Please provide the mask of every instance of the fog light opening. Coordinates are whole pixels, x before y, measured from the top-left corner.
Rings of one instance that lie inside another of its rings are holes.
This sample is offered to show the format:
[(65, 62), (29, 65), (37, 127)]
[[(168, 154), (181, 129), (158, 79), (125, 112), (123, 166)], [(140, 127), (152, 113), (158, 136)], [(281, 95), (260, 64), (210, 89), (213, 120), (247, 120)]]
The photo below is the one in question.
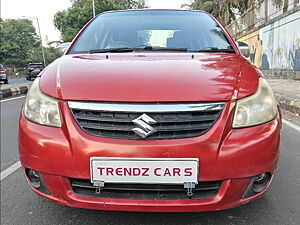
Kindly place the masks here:
[(35, 171), (31, 169), (26, 169), (25, 171), (28, 179), (30, 183), (33, 187), (37, 189), (41, 187), (41, 180), (39, 172)]
[(258, 194), (262, 192), (266, 189), (270, 182), (272, 177), (272, 173), (270, 172), (266, 172), (268, 173), (263, 173), (253, 177), (246, 191), (242, 197), (243, 199), (251, 197)]
[(268, 185), (271, 178), (271, 174), (269, 173), (263, 173), (254, 177), (253, 187), (253, 191), (256, 193), (259, 193), (263, 191)]

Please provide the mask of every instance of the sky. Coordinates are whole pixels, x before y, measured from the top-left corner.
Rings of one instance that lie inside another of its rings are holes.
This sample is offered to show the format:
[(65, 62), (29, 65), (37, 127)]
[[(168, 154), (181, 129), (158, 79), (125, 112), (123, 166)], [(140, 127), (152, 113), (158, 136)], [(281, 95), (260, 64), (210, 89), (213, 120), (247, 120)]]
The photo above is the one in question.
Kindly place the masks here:
[[(34, 17), (39, 19), (40, 28), (44, 43), (43, 42), (44, 46), (47, 39), (51, 41), (59, 40), (60, 32), (54, 27), (53, 22), (53, 18), (56, 12), (66, 9), (71, 6), (71, 2), (68, 0), (1, 0), (1, 18), (6, 19), (21, 19), (25, 16), (30, 17)], [(36, 20), (33, 20), (33, 25), (37, 26)]]
[[(31, 17), (38, 18), (43, 39), (44, 44), (49, 41), (56, 41), (60, 39), (60, 32), (54, 27), (53, 22), (53, 18), (56, 12), (66, 9), (71, 6), (70, 0), (1, 0), (1, 18), (6, 19), (20, 19), (24, 17)], [(157, 9), (161, 8), (162, 9), (180, 9), (182, 4), (190, 3), (190, 0), (147, 0), (148, 5), (150, 8)], [(33, 22), (37, 29), (37, 23), (34, 19)]]

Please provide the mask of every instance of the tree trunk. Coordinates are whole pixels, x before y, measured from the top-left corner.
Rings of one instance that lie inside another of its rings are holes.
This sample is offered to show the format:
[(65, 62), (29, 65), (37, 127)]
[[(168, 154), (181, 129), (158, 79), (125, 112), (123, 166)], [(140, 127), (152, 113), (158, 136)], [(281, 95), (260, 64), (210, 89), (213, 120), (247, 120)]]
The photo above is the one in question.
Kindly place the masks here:
[(268, 15), (269, 17), (268, 12), (268, 5), (269, 1), (267, 0), (263, 1), (265, 2), (265, 22), (268, 22)]
[(254, 6), (256, 2), (255, 0), (249, 0), (248, 3), (248, 11), (249, 9), (248, 13), (249, 19), (248, 28), (251, 29), (255, 26), (255, 11)]
[(288, 0), (284, 0), (283, 11), (283, 13), (287, 12), (288, 8)]

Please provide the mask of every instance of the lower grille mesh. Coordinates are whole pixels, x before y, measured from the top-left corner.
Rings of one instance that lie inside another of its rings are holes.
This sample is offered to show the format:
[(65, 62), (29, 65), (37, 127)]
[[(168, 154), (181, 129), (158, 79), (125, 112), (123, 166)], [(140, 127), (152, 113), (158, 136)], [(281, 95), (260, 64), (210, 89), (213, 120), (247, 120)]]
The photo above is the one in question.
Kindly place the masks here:
[(188, 198), (186, 191), (182, 185), (166, 185), (144, 184), (114, 184), (106, 183), (100, 194), (96, 194), (96, 188), (89, 180), (81, 179), (75, 179), (71, 178), (70, 182), (74, 192), (79, 195), (88, 197), (101, 198), (129, 199), (158, 200), (166, 200), (187, 199), (191, 199), (195, 200), (212, 198), (217, 194), (219, 190), (221, 185), (221, 181), (204, 182), (200, 182), (193, 191), (193, 196)]

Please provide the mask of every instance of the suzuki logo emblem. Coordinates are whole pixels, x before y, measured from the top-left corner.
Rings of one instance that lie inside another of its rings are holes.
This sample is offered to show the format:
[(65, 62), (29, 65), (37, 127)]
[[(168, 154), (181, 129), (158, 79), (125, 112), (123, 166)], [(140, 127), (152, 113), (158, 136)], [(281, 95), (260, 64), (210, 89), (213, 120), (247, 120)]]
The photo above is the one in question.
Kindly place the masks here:
[(139, 117), (133, 120), (132, 122), (139, 127), (132, 129), (132, 131), (136, 133), (138, 135), (145, 139), (147, 137), (152, 134), (156, 132), (157, 130), (153, 128), (150, 124), (155, 124), (158, 122), (146, 114), (144, 114)]

